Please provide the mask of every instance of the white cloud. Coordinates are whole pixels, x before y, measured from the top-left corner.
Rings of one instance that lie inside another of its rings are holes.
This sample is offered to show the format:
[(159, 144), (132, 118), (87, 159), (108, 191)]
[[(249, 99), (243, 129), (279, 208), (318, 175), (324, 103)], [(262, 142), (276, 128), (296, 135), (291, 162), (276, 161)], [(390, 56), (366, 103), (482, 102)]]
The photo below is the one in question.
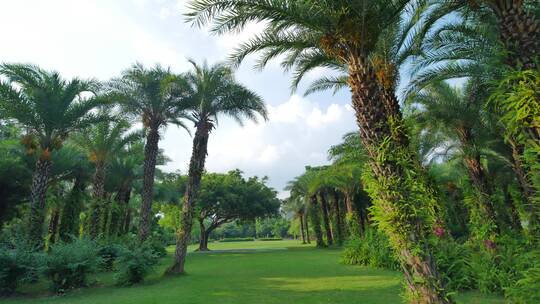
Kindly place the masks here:
[[(284, 186), (286, 182), (302, 172), (305, 165), (320, 165), (327, 162), (326, 152), (331, 145), (339, 142), (343, 134), (354, 129), (355, 125), (352, 113), (344, 105), (334, 104), (322, 107), (308, 99), (294, 95), (288, 100), (275, 106), (269, 106), (270, 117), (269, 121), (258, 124), (249, 122), (243, 127), (238, 126), (233, 120), (222, 119), (219, 126), (211, 135), (209, 142), (209, 153), (206, 164), (209, 171), (225, 172), (237, 168), (241, 169), (249, 175), (269, 175), (271, 185), (280, 191)], [(173, 155), (167, 153), (170, 157), (183, 160), (183, 162), (174, 162), (167, 166), (169, 170), (187, 168), (187, 162), (190, 151), (185, 149), (175, 151)], [(176, 143), (178, 136), (167, 133), (164, 142), (165, 146), (173, 146), (172, 142)]]
[[(92, 1), (72, 0), (43, 1), (39, 0), (18, 0), (14, 1), (2, 1), (0, 5), (0, 28), (7, 29), (2, 34), (1, 61), (35, 63), (45, 68), (58, 70), (65, 77), (94, 77), (104, 80), (117, 76), (123, 70), (136, 61), (149, 65), (157, 63), (172, 67), (174, 71), (184, 71), (187, 67), (185, 57), (194, 57), (198, 62), (207, 57), (210, 63), (225, 59), (232, 49), (262, 30), (263, 24), (250, 24), (243, 33), (218, 37), (184, 23), (182, 15), (185, 11), (186, 0), (96, 0)], [(207, 164), (208, 170), (221, 172), (237, 168), (245, 171), (247, 175), (269, 176), (271, 185), (280, 191), (286, 182), (302, 172), (305, 165), (326, 164), (326, 151), (333, 144), (339, 142), (343, 134), (356, 128), (350, 107), (341, 103), (347, 100), (348, 96), (340, 99), (318, 95), (308, 98), (293, 95), (289, 97), (289, 75), (283, 75), (277, 63), (272, 63), (263, 73), (254, 73), (247, 63), (238, 72), (238, 78), (247, 86), (263, 96), (268, 103), (270, 121), (256, 124), (250, 122), (241, 128), (233, 120), (222, 119), (218, 128), (211, 134)], [(192, 140), (185, 131), (174, 127), (169, 127), (163, 134), (160, 146), (172, 160), (164, 169), (171, 171), (178, 169), (186, 173), (191, 151)], [(309, 74), (307, 80), (319, 77), (325, 72), (316, 70)]]

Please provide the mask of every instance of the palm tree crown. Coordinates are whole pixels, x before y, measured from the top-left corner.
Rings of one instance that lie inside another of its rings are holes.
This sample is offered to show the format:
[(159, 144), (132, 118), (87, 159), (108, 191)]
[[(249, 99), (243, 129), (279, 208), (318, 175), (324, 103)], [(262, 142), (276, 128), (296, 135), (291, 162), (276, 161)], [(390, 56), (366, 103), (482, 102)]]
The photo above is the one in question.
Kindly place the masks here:
[(244, 119), (248, 119), (257, 122), (258, 119), (257, 114), (267, 120), (267, 111), (261, 97), (237, 82), (234, 76), (233, 70), (225, 64), (217, 64), (209, 67), (206, 63), (200, 65), (195, 62), (190, 60), (194, 70), (186, 75), (187, 79), (191, 87), (195, 104), (192, 114), (192, 118), (196, 124), (204, 123), (212, 129), (218, 121), (218, 116), (223, 115), (228, 116), (232, 118), (242, 125)]
[(165, 69), (158, 65), (150, 69), (145, 68), (142, 64), (136, 63), (129, 69), (125, 70), (120, 78), (112, 80), (109, 85), (109, 89), (117, 98), (118, 102), (125, 112), (132, 115), (137, 116), (141, 119), (145, 127), (154, 128), (158, 128), (166, 125), (170, 123), (186, 128), (183, 119), (187, 118), (187, 111), (191, 105), (189, 101), (190, 94), (189, 87), (185, 78), (181, 75), (173, 74), (169, 69)]
[(50, 72), (33, 65), (23, 64), (1, 64), (0, 69), (0, 74), (7, 78), (8, 82), (0, 82), (0, 116), (13, 119), (25, 127), (39, 146), (34, 148), (39, 148), (47, 154), (59, 148), (70, 132), (83, 129), (100, 120), (101, 120), (92, 110), (105, 103), (103, 99), (94, 97), (100, 84), (92, 80), (83, 80), (76, 78), (67, 81), (61, 78), (57, 72)]

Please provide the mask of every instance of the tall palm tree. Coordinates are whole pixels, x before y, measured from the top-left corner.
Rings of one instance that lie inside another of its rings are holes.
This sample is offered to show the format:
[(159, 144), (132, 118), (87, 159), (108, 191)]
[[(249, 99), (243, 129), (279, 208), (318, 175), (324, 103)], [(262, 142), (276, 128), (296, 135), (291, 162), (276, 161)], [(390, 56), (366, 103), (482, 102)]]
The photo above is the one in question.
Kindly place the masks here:
[[(437, 199), (415, 154), (409, 147), (407, 133), (402, 120), (398, 101), (393, 91), (397, 77), (395, 64), (401, 62), (401, 42), (406, 40), (408, 27), (401, 31), (398, 27), (402, 20), (401, 15), (416, 1), (406, 0), (330, 0), (313, 1), (273, 0), (264, 1), (245, 0), (192, 0), (189, 5), (188, 20), (199, 26), (213, 23), (211, 30), (218, 34), (242, 30), (250, 22), (260, 22), (266, 25), (262, 33), (239, 47), (233, 56), (234, 61), (239, 63), (249, 54), (263, 52), (258, 64), (261, 68), (271, 59), (284, 55), (283, 66), (294, 71), (294, 87), (306, 73), (318, 67), (340, 68), (345, 65), (348, 73), (347, 82), (352, 94), (352, 103), (360, 131), (359, 135), (370, 161), (371, 182), (367, 183), (374, 203), (375, 217), (381, 227), (389, 236), (395, 251), (399, 252), (411, 298), (424, 303), (452, 303), (451, 299), (447, 296), (436, 269), (432, 254), (432, 246), (428, 239), (435, 237), (433, 232)], [(377, 51), (382, 48), (392, 52), (396, 62), (389, 62), (384, 54)], [(386, 44), (391, 33), (396, 33), (398, 43), (390, 45)]]
[(95, 167), (93, 179), (93, 205), (91, 209), (90, 224), (90, 236), (94, 238), (98, 237), (98, 234), (103, 231), (103, 226), (104, 222), (102, 218), (106, 202), (105, 181), (108, 168), (114, 158), (125, 149), (126, 146), (139, 140), (141, 136), (140, 132), (128, 132), (131, 126), (126, 120), (118, 120), (114, 121), (105, 121), (94, 125), (85, 132), (78, 134), (73, 140), (88, 153), (88, 157)]
[[(493, 31), (494, 21), (489, 18), (478, 20), (478, 16), (463, 16), (457, 20), (440, 25), (422, 38), (421, 49), (421, 55), (416, 58), (413, 67), (413, 78), (407, 89), (406, 95), (414, 94), (433, 83), (438, 83), (446, 80), (465, 77), (474, 79), (476, 90), (475, 95), (483, 95), (482, 99), (478, 96), (476, 98), (481, 105), (496, 118), (500, 118), (504, 114), (502, 107), (487, 103), (487, 96), (493, 83), (500, 79), (504, 71), (504, 66), (500, 63), (504, 61), (504, 53), (501, 48), (497, 34)], [(538, 204), (534, 202), (534, 189), (531, 177), (535, 175), (529, 167), (524, 164), (523, 157), (525, 146), (515, 134), (509, 134), (506, 127), (502, 122), (492, 123), (490, 128), (496, 130), (495, 136), (505, 140), (510, 151), (510, 160), (511, 170), (515, 173), (524, 202), (523, 206), (527, 214), (529, 223), (528, 227), (532, 235), (536, 235), (540, 232), (538, 218), (540, 213)], [(479, 109), (480, 104), (474, 104), (474, 108)], [(471, 116), (471, 112), (467, 112), (467, 118)]]
[(74, 150), (71, 156), (71, 163), (70, 165), (71, 171), (69, 176), (73, 183), (65, 201), (60, 218), (60, 223), (58, 230), (59, 238), (64, 241), (69, 241), (74, 236), (78, 236), (79, 228), (79, 217), (82, 210), (84, 200), (86, 196), (85, 191), (91, 179), (91, 165), (83, 151)]
[(332, 167), (333, 175), (333, 186), (342, 193), (345, 201), (347, 226), (348, 226), (351, 236), (356, 237), (360, 236), (362, 229), (362, 217), (357, 208), (354, 204), (357, 194), (363, 191), (361, 181), (361, 175), (364, 167), (357, 164), (343, 164), (341, 165), (335, 165)]
[(186, 126), (184, 120), (188, 118), (188, 110), (191, 105), (188, 99), (191, 95), (186, 79), (182, 76), (173, 74), (169, 69), (165, 69), (158, 65), (151, 69), (146, 69), (142, 64), (138, 63), (124, 71), (121, 78), (113, 80), (109, 86), (118, 98), (119, 103), (125, 112), (138, 117), (142, 122), (147, 131), (146, 138), (143, 181), (142, 202), (140, 212), (139, 237), (142, 242), (148, 237), (150, 226), (150, 215), (153, 197), (154, 180), (156, 163), (158, 152), (158, 146), (160, 138), (159, 131), (170, 124), (177, 125), (189, 131)]
[[(305, 214), (307, 219), (305, 223), (306, 225), (306, 233), (308, 230), (308, 220), (311, 221), (316, 240), (316, 247), (325, 247), (320, 220), (321, 216), (319, 212), (320, 208), (318, 203), (316, 194), (310, 191), (310, 185), (315, 177), (314, 171), (308, 170), (308, 166), (305, 172), (291, 181), (290, 180), (284, 190), (289, 190), (292, 198), (298, 198), (302, 200), (305, 207)], [(308, 238), (308, 244), (309, 242), (309, 235)]]
[(333, 186), (332, 182), (328, 173), (328, 167), (310, 167), (305, 169), (311, 170), (314, 172), (313, 177), (310, 181), (308, 188), (309, 192), (317, 198), (322, 212), (322, 217), (326, 235), (326, 241), (329, 246), (333, 244), (334, 240), (333, 234), (331, 228), (332, 225), (330, 221), (330, 210), (328, 202), (328, 197), (332, 190)]
[(300, 223), (300, 230), (302, 241), (302, 245), (307, 243), (306, 237), (304, 220), (305, 216), (305, 211), (306, 207), (302, 198), (297, 196), (292, 196), (285, 200), (283, 206), (285, 211), (293, 213), (294, 217), (298, 219)]
[(227, 116), (242, 124), (243, 120), (248, 119), (256, 122), (259, 114), (266, 121), (267, 113), (265, 105), (259, 96), (236, 81), (232, 69), (222, 63), (211, 66), (206, 64), (200, 65), (190, 60), (194, 70), (190, 72), (186, 76), (192, 91), (192, 97), (195, 104), (194, 109), (191, 115), (195, 125), (195, 131), (188, 175), (188, 185), (184, 196), (181, 217), (181, 226), (177, 232), (176, 248), (173, 266), (169, 269), (169, 273), (184, 273), (184, 267), (187, 249), (189, 244), (192, 227), (194, 207), (194, 202), (198, 192), (207, 154), (207, 146), (210, 133), (216, 126), (218, 117)]
[[(113, 194), (113, 200), (115, 207), (111, 211), (107, 221), (107, 235), (113, 236), (124, 234), (124, 224), (128, 216), (131, 212), (129, 204), (134, 184), (143, 178), (144, 144), (142, 139), (128, 145), (110, 161), (109, 173), (106, 177), (106, 191)], [(161, 158), (158, 155), (158, 165)]]
[[(446, 135), (446, 141), (457, 140), (459, 149), (463, 156), (463, 163), (466, 168), (472, 184), (476, 192), (479, 205), (480, 216), (487, 225), (487, 233), (496, 234), (498, 230), (496, 213), (494, 204), (492, 200), (492, 188), (488, 180), (488, 175), (481, 162), (480, 141), (482, 133), (486, 133), (486, 126), (482, 122), (482, 101), (477, 98), (477, 87), (473, 85), (471, 80), (463, 90), (456, 88), (445, 82), (433, 82), (422, 91), (409, 97), (411, 102), (419, 109), (414, 117), (422, 125), (424, 130), (430, 133), (441, 133)], [(439, 139), (445, 140), (444, 136)]]
[(100, 120), (102, 120), (91, 111), (104, 103), (103, 99), (97, 98), (94, 93), (98, 87), (97, 81), (74, 78), (68, 81), (61, 78), (60, 73), (47, 71), (33, 65), (25, 64), (1, 64), (0, 69), (0, 74), (6, 77), (7, 81), (0, 81), (0, 117), (7, 119), (13, 119), (27, 130), (23, 142), (27, 148), (28, 153), (36, 154), (37, 158), (31, 188), (31, 209), (29, 215), (29, 238), (39, 246), (43, 244), (43, 230), (45, 199), (51, 167), (51, 153), (61, 148), (63, 143), (71, 132), (83, 129)]

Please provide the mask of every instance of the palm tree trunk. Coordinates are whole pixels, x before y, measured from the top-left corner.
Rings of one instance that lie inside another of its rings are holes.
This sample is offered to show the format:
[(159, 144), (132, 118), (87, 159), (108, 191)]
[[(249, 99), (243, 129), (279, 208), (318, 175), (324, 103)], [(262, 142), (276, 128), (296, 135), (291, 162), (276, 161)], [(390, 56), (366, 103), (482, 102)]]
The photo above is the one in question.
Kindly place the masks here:
[(299, 214), (300, 226), (302, 240), (302, 244), (306, 244), (306, 239), (304, 227), (304, 214), (302, 213)]
[(346, 219), (347, 225), (349, 232), (350, 237), (355, 238), (359, 238), (361, 235), (361, 219), (359, 213), (353, 205), (353, 195), (348, 191), (344, 192), (346, 209), (347, 213), (346, 214)]
[(45, 198), (49, 179), (50, 171), (52, 164), (50, 160), (45, 158), (39, 158), (36, 165), (32, 181), (31, 192), (31, 203), (29, 217), (29, 239), (38, 247), (43, 247), (43, 228), (45, 217)]
[(56, 237), (58, 230), (58, 226), (60, 218), (60, 212), (59, 208), (53, 208), (50, 218), (48, 228), (49, 242), (49, 246), (55, 243), (56, 241)]
[(477, 200), (481, 219), (483, 223), (478, 223), (481, 224), (487, 225), (490, 234), (498, 234), (500, 227), (497, 226), (497, 218), (494, 205), (491, 198), (492, 192), (484, 170), (480, 161), (480, 155), (474, 144), (471, 129), (463, 127), (457, 130), (461, 145), (463, 147), (464, 153), (463, 161), (473, 186), (478, 195)]
[(154, 180), (156, 163), (158, 151), (159, 136), (158, 127), (156, 126), (149, 129), (145, 149), (144, 170), (143, 179), (142, 202), (140, 212), (140, 223), (139, 238), (141, 242), (145, 241), (148, 236), (151, 224), (150, 220), (153, 195)]
[(325, 194), (323, 193), (319, 193), (320, 206), (322, 211), (322, 214), (323, 222), (326, 234), (326, 240), (328, 245), (331, 246), (333, 243), (333, 237), (331, 229), (331, 225), (329, 216), (328, 207)]
[(508, 52), (506, 62), (510, 66), (518, 70), (521, 66), (525, 69), (535, 69), (537, 65), (538, 54), (540, 54), (540, 24), (533, 13), (524, 11), (523, 1), (499, 1), (492, 4), (493, 8), (499, 19), (500, 33), (501, 40)]
[(520, 220), (519, 213), (513, 199), (511, 194), (510, 193), (510, 187), (508, 184), (503, 190), (505, 205), (508, 209), (508, 211), (506, 215), (507, 225), (512, 229), (517, 232), (522, 232), (523, 228)]
[(319, 207), (317, 203), (317, 197), (314, 195), (310, 197), (310, 211), (309, 213), (316, 239), (316, 246), (319, 247), (325, 247), (324, 241), (323, 240), (323, 236), (320, 222), (320, 218)]
[(115, 218), (114, 231), (115, 235), (121, 235), (127, 232), (125, 229), (125, 225), (126, 219), (128, 213), (129, 205), (129, 200), (131, 189), (131, 180), (124, 182), (117, 192), (115, 199), (118, 205), (119, 205), (116, 220)]
[(311, 241), (309, 233), (308, 213), (304, 212), (303, 217), (304, 217), (303, 221), (305, 225), (306, 239), (308, 244), (311, 244)]
[(102, 162), (97, 162), (96, 165), (93, 182), (93, 203), (91, 207), (90, 221), (90, 225), (89, 229), (91, 238), (94, 239), (99, 236), (101, 225), (101, 218), (102, 216), (105, 192), (104, 186), (105, 178), (105, 164)]
[(352, 95), (352, 104), (355, 111), (361, 142), (367, 153), (369, 160), (371, 179), (366, 183), (376, 211), (375, 219), (380, 223), (383, 231), (388, 235), (394, 250), (400, 254), (400, 261), (405, 274), (409, 295), (413, 303), (454, 303), (447, 296), (435, 265), (429, 240), (433, 233), (434, 211), (437, 201), (428, 185), (417, 157), (409, 146), (396, 97), (386, 91), (378, 82), (376, 72), (361, 55), (349, 63), (349, 83)]
[(333, 193), (333, 197), (335, 216), (336, 220), (337, 240), (338, 245), (342, 245), (344, 241), (343, 232), (343, 225), (342, 212), (341, 212), (339, 196), (338, 192), (334, 190)]
[(72, 236), (78, 236), (79, 217), (81, 209), (82, 202), (82, 198), (84, 191), (85, 186), (81, 176), (77, 176), (74, 181), (73, 187), (65, 204), (63, 209), (60, 221), (59, 232), (59, 238), (63, 241), (69, 241)]
[(539, 217), (540, 211), (533, 200), (534, 192), (531, 182), (525, 170), (525, 167), (521, 159), (524, 149), (525, 148), (514, 140), (509, 140), (509, 143), (512, 150), (512, 167), (518, 181), (523, 201), (523, 208), (526, 212), (528, 223), (528, 228), (530, 235), (535, 236), (540, 235), (540, 221)]
[(207, 145), (211, 126), (207, 121), (197, 122), (197, 127), (193, 142), (192, 154), (189, 167), (188, 183), (184, 197), (181, 216), (181, 225), (176, 234), (176, 248), (174, 258), (174, 264), (169, 268), (168, 273), (181, 274), (185, 272), (185, 262), (187, 251), (187, 247), (189, 244), (191, 235), (194, 209), (194, 202), (199, 190), (202, 174), (204, 169), (207, 152)]

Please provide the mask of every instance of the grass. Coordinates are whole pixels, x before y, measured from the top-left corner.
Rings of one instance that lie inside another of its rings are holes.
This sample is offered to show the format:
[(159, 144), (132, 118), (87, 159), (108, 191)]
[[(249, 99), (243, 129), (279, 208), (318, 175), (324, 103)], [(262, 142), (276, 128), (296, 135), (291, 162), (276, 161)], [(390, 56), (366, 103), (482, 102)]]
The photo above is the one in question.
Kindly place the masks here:
[[(156, 272), (142, 285), (124, 288), (113, 286), (113, 275), (109, 273), (96, 275), (97, 286), (74, 291), (64, 296), (51, 296), (47, 294), (45, 282), (21, 289), (24, 295), (0, 301), (6, 304), (45, 303), (95, 304), (106, 303), (126, 304), (211, 303), (229, 304), (258, 303), (362, 303), (366, 304), (375, 303), (389, 304), (402, 302), (400, 298), (401, 275), (395, 272), (370, 268), (342, 265), (338, 263), (340, 251), (336, 249), (318, 250), (294, 241), (281, 241), (222, 243), (213, 243), (209, 246), (215, 252), (190, 254), (187, 263), (188, 274), (183, 276), (162, 276), (164, 269), (169, 265), (171, 257), (162, 260)], [(482, 296), (474, 292), (458, 296), (460, 303), (477, 304), (487, 304), (504, 303), (501, 298)]]

